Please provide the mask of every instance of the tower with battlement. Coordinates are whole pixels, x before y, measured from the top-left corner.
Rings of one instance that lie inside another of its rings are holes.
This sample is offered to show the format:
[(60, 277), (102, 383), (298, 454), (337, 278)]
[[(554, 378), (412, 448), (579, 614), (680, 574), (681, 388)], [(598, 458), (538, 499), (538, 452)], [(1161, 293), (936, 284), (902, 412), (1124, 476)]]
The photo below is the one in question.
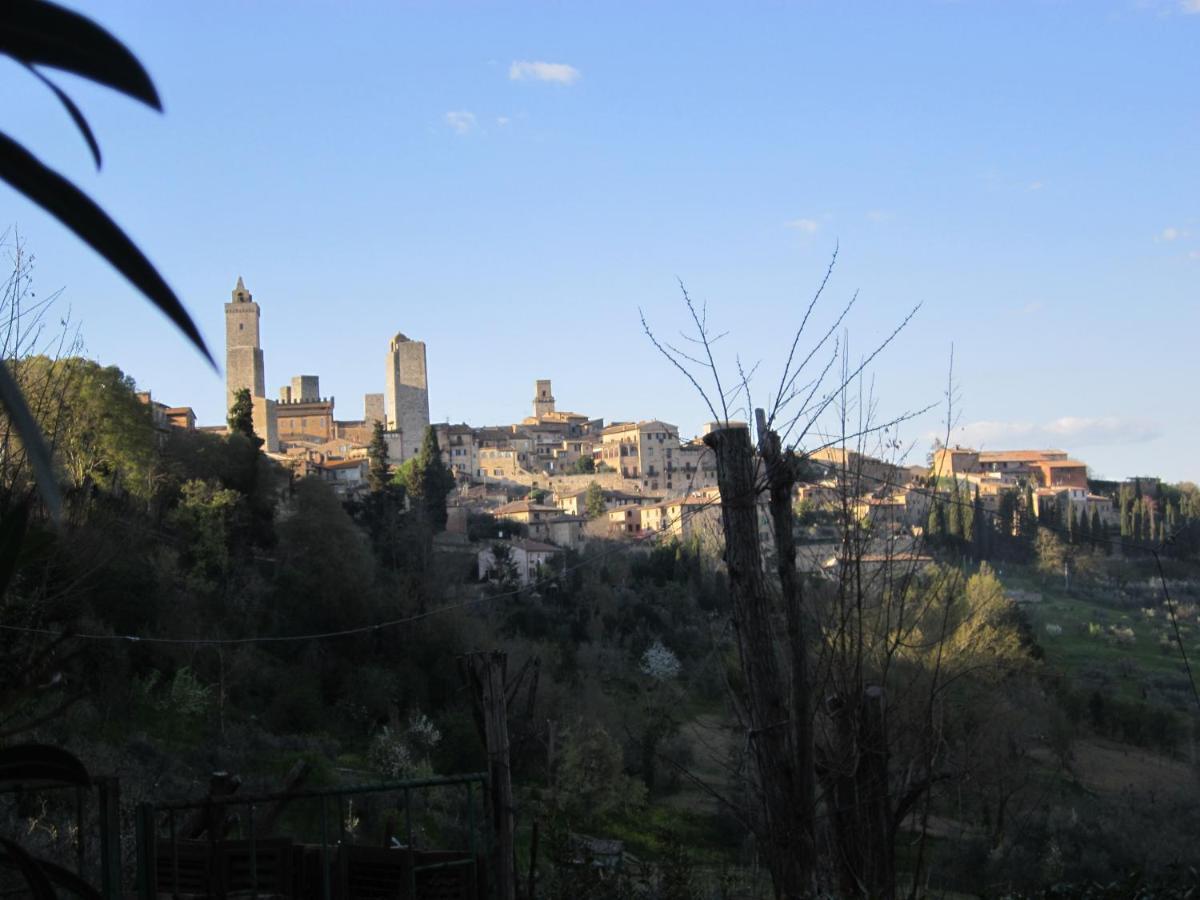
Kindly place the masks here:
[(547, 379), (543, 380), (539, 379), (535, 383), (535, 396), (533, 402), (533, 417), (539, 420), (546, 416), (555, 412), (555, 400), (552, 394), (551, 385), (551, 380)]
[(423, 342), (410, 340), (403, 334), (397, 334), (390, 342), (387, 358), (384, 401), (385, 427), (389, 430), (402, 432), (402, 459), (410, 458), (419, 452), (426, 429), (430, 423), (426, 361), (426, 348)]
[(265, 397), (264, 357), (260, 342), (260, 308), (244, 285), (243, 278), (239, 276), (230, 302), (225, 305), (226, 321), (226, 374), (227, 386), (225, 412), (232, 407), (235, 392), (242, 388), (249, 388), (252, 399)]

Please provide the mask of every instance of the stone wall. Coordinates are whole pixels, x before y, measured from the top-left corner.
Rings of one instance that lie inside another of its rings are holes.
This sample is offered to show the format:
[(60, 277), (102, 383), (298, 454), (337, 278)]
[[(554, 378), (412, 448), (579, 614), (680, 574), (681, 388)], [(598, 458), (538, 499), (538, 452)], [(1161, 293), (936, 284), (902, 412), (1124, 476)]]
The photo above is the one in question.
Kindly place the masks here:
[(253, 397), (252, 402), (253, 425), (256, 435), (264, 441), (263, 450), (267, 452), (278, 452), (280, 447), (280, 441), (278, 433), (277, 406), (275, 401), (262, 397)]

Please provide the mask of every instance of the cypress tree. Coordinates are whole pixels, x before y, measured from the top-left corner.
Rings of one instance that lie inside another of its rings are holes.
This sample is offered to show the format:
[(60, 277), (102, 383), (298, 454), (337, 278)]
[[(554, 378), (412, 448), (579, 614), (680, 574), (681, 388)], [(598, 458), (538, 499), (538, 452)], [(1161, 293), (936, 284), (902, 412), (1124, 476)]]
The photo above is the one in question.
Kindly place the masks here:
[(1093, 547), (1095, 547), (1098, 541), (1102, 540), (1105, 535), (1105, 530), (1100, 518), (1098, 508), (1094, 508), (1092, 512), (1089, 531), (1091, 536)]
[(390, 469), (388, 449), (384, 434), (384, 427), (381, 422), (375, 421), (372, 437), (367, 449), (369, 462), (368, 469), (368, 485), (371, 493), (379, 493), (387, 487), (390, 477)]
[(964, 538), (962, 507), (957, 478), (955, 478), (952, 486), (947, 514), (947, 534), (951, 541), (956, 543)]
[(447, 519), (446, 500), (455, 483), (453, 475), (442, 460), (436, 434), (432, 426), (426, 426), (422, 448), (406, 468), (406, 486), (411, 497), (420, 503), (421, 508), (435, 533), (445, 530)]
[(987, 542), (988, 530), (985, 518), (979, 488), (976, 486), (971, 512), (972, 528), (971, 532), (974, 558), (978, 561), (987, 558), (988, 554)]
[(1120, 489), (1120, 533), (1121, 537), (1132, 537), (1133, 525), (1132, 499), (1131, 492), (1127, 485), (1122, 485)]
[(256, 448), (262, 446), (263, 440), (256, 435), (253, 422), (253, 409), (252, 400), (249, 388), (241, 388), (234, 393), (234, 401), (229, 411), (227, 422), (231, 434), (238, 433), (246, 437)]
[(1080, 512), (1078, 520), (1078, 539), (1081, 546), (1091, 546), (1092, 542), (1091, 525), (1090, 519), (1087, 511), (1086, 506)]
[(926, 529), (928, 539), (934, 543), (942, 541), (946, 534), (947, 529), (945, 512), (941, 500), (935, 495), (931, 501)]

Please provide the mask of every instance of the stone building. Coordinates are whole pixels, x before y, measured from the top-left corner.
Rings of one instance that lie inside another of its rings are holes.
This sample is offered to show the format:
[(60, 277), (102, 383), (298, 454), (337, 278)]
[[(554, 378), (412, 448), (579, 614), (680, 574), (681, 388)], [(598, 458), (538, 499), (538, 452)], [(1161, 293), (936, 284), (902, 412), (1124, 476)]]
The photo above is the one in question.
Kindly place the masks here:
[(475, 477), (478, 469), (478, 447), (475, 436), (475, 430), (466, 424), (437, 423), (434, 427), (443, 461), (459, 480), (470, 480)]
[(602, 463), (626, 478), (640, 481), (641, 487), (646, 490), (674, 489), (674, 453), (680, 446), (678, 427), (658, 420), (635, 422), (616, 423), (601, 431), (601, 444), (592, 451), (597, 466)]
[(384, 401), (384, 410), (387, 430), (402, 432), (404, 460), (419, 453), (426, 427), (430, 424), (426, 359), (426, 348), (423, 342), (410, 340), (403, 334), (397, 334), (390, 342), (387, 360)]
[(291, 378), (291, 384), (280, 388), (280, 398), (276, 407), (277, 431), (280, 442), (300, 441), (324, 441), (334, 437), (334, 399), (320, 397), (319, 376), (301, 375)]
[(230, 302), (225, 305), (226, 321), (226, 363), (227, 385), (225, 409), (226, 413), (232, 407), (235, 393), (242, 388), (248, 388), (252, 398), (265, 397), (264, 359), (260, 341), (260, 308), (244, 285), (243, 278), (239, 276)]

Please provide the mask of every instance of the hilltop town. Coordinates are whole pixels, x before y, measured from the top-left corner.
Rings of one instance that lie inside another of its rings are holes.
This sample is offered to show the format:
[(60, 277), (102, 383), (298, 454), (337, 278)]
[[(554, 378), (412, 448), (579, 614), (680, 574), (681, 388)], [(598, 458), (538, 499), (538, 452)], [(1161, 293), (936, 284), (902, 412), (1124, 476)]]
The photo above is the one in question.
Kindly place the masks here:
[[(293, 375), (274, 399), (267, 397), (260, 308), (240, 276), (226, 305), (226, 408), (231, 407), (239, 389), (250, 393), (255, 433), (263, 439), (263, 451), (298, 478), (311, 476), (329, 484), (344, 499), (367, 491), (371, 436), (379, 426), (392, 464), (414, 458), (429, 427), (457, 487), (448, 498), (446, 541), (467, 540), (470, 518), (483, 515), (511, 525), (505, 538), (525, 582), (558, 552), (578, 549), (591, 538), (640, 542), (650, 538), (696, 541), (718, 548), (722, 540), (716, 462), (703, 437), (722, 423), (708, 423), (695, 438), (682, 437), (677, 426), (663, 420), (623, 421), (558, 409), (550, 378), (535, 380), (529, 417), (507, 424), (430, 423), (426, 344), (399, 333), (387, 344), (382, 391), (363, 396), (360, 417), (338, 418), (334, 397), (321, 395), (319, 375)], [(994, 523), (1005, 538), (1019, 534), (1022, 514), (1039, 523), (1059, 523), (1092, 534), (1134, 534), (1132, 512), (1118, 509), (1123, 486), (1089, 479), (1087, 464), (1061, 449), (978, 449), (937, 445), (923, 466), (881, 459), (835, 444), (808, 450), (805, 473), (796, 489), (796, 509), (825, 510), (844, 504), (871, 530), (873, 544), (865, 558), (926, 560), (926, 545), (947, 529), (946, 510), (965, 504)], [(836, 565), (840, 552), (833, 535), (810, 528), (798, 563), (802, 569), (818, 573)], [(1172, 509), (1155, 503), (1156, 478), (1136, 479), (1139, 508), (1148, 519), (1138, 534), (1161, 539)], [(198, 426), (190, 407), (167, 407), (142, 394), (160, 427), (226, 433), (227, 425)], [(479, 551), (479, 575), (485, 578), (494, 561), (490, 545)], [(762, 544), (770, 544), (770, 523), (764, 507), (759, 519)]]

